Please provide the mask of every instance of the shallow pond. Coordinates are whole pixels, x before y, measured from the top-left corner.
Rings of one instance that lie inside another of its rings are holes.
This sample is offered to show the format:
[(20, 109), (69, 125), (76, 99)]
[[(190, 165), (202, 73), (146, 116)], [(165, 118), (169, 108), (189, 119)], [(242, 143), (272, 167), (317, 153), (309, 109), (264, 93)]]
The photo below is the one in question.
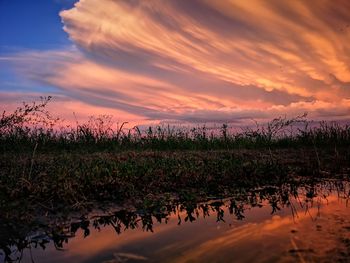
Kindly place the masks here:
[(53, 224), (44, 228), (37, 227), (22, 240), (13, 236), (5, 240), (0, 236), (3, 252), (0, 256), (0, 262), (5, 261), (4, 247), (9, 244), (7, 255), (16, 262), (103, 262), (107, 263), (122, 262), (348, 262), (350, 250), (350, 210), (348, 203), (350, 184), (346, 182), (330, 181), (324, 182), (297, 187), (288, 185), (278, 187), (270, 186), (252, 191), (239, 190), (237, 195), (226, 199), (215, 199), (204, 203), (168, 205), (151, 212), (139, 210), (120, 210), (103, 214), (97, 211), (82, 219), (72, 218), (70, 224), (58, 225)]

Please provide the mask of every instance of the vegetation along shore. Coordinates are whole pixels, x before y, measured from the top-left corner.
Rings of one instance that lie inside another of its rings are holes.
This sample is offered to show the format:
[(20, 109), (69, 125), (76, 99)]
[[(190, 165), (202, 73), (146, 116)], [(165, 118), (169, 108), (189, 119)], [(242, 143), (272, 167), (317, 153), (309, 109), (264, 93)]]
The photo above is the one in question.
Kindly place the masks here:
[(49, 212), (60, 210), (89, 209), (97, 204), (112, 202), (131, 202), (135, 205), (145, 204), (162, 200), (185, 200), (192, 199), (201, 200), (213, 196), (229, 196), (242, 187), (251, 189), (273, 184), (281, 184), (293, 181), (327, 178), (348, 178), (350, 165), (350, 126), (323, 122), (316, 126), (310, 127), (304, 115), (293, 119), (277, 118), (265, 125), (246, 129), (241, 132), (230, 132), (227, 123), (214, 132), (202, 127), (188, 129), (165, 126), (150, 127), (142, 130), (137, 127), (126, 129), (121, 124), (116, 130), (106, 116), (93, 118), (87, 123), (59, 129), (55, 127), (57, 120), (46, 111), (46, 106), (52, 97), (47, 97), (38, 102), (24, 104), (12, 113), (4, 112), (0, 121), (0, 194), (2, 211), (10, 210), (19, 205)]

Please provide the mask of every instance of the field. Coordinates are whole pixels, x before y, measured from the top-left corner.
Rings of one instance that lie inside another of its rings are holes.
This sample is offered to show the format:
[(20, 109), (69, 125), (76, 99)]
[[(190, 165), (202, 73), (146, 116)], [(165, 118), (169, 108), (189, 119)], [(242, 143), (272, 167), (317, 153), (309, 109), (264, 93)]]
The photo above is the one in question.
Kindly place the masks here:
[[(190, 128), (162, 126), (124, 128), (124, 124), (114, 125), (108, 116), (92, 117), (89, 122), (74, 126), (58, 127), (59, 121), (44, 109), (51, 98), (44, 98), (40, 103), (24, 104), (12, 113), (4, 112), (0, 121), (0, 227), (3, 238), (0, 247), (8, 257), (5, 261), (11, 262), (11, 247), (16, 246), (20, 250), (34, 244), (26, 237), (34, 229), (52, 229), (48, 227), (64, 221), (64, 227), (74, 214), (85, 215), (97, 209), (107, 210), (111, 207), (130, 207), (135, 215), (127, 214), (135, 219), (140, 216), (147, 226), (147, 215), (162, 218), (180, 204), (191, 212), (201, 201), (238, 197), (240, 201), (251, 202), (252, 193), (278, 208), (278, 203), (287, 204), (291, 196), (296, 196), (298, 187), (309, 189), (305, 196), (311, 199), (317, 195), (312, 186), (322, 183), (326, 179), (347, 181), (350, 174), (350, 126), (323, 122), (311, 126), (305, 115), (291, 119), (277, 118), (266, 124), (243, 129), (239, 132), (231, 130), (228, 124), (224, 124), (215, 130), (200, 126)], [(66, 239), (62, 233), (53, 238), (59, 248)], [(239, 207), (235, 206), (234, 214), (240, 217)], [(84, 220), (76, 227), (84, 229)], [(127, 225), (129, 218), (119, 219)], [(220, 218), (220, 210), (214, 209)], [(38, 243), (45, 244), (45, 238)]]
[(58, 119), (53, 117), (44, 109), (51, 98), (49, 97), (31, 104), (25, 103), (13, 113), (4, 112), (0, 121), (0, 182), (1, 206), (15, 205), (23, 200), (30, 206), (40, 206), (44, 209), (53, 210), (60, 208), (84, 209), (98, 202), (141, 200), (150, 195), (163, 198), (167, 196), (181, 200), (191, 198), (206, 199), (207, 196), (222, 196), (229, 195), (239, 187), (251, 188), (303, 179), (319, 179), (325, 177), (347, 178), (349, 174), (350, 144), (350, 127), (332, 123), (322, 122), (315, 126), (310, 126), (304, 115), (293, 119), (277, 118), (264, 125), (244, 129), (240, 132), (232, 132), (226, 123), (216, 130), (211, 130), (203, 126), (188, 128), (163, 126), (123, 129), (124, 124), (118, 125), (113, 129), (113, 124), (108, 116), (92, 117), (88, 123), (78, 124), (74, 127), (57, 128)]

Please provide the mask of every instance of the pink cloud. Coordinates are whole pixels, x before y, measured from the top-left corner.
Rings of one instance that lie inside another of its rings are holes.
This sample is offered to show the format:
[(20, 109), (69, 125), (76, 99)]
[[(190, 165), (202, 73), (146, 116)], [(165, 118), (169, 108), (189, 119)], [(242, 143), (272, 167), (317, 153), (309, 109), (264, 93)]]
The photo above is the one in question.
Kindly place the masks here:
[[(74, 8), (60, 12), (64, 27), (75, 47), (71, 49), (20, 53), (9, 58), (1, 58), (2, 62), (11, 63), (19, 74), (33, 81), (58, 88), (64, 96), (79, 105), (90, 105), (84, 111), (115, 113), (134, 119), (158, 121), (175, 120), (183, 122), (222, 122), (255, 119), (267, 120), (280, 115), (299, 115), (307, 111), (313, 119), (349, 119), (350, 80), (349, 57), (350, 50), (346, 43), (350, 42), (350, 32), (345, 32), (348, 15), (344, 11), (350, 3), (340, 0), (336, 6), (324, 1), (312, 3), (297, 1), (287, 3), (288, 8), (277, 1), (262, 2), (222, 1), (217, 2), (209, 1), (174, 2), (168, 1), (131, 1), (85, 0), (77, 3)], [(343, 31), (337, 29), (344, 27)]]

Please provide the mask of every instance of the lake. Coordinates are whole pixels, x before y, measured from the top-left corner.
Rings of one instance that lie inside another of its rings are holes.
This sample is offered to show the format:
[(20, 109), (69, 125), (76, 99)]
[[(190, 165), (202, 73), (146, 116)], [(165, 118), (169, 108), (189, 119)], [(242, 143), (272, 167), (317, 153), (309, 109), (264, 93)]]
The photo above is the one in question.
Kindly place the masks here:
[[(106, 263), (123, 262), (336, 262), (347, 262), (350, 251), (350, 210), (348, 206), (350, 185), (347, 181), (331, 180), (294, 186), (296, 185), (267, 186), (249, 191), (240, 188), (235, 195), (224, 199), (216, 198), (200, 203), (168, 204), (151, 211), (130, 208), (102, 211), (97, 210), (83, 217), (75, 215), (62, 221), (52, 221), (48, 224), (33, 224), (24, 235), (17, 226), (6, 225), (2, 221), (0, 241), (1, 249), (0, 262), (4, 262), (6, 250), (8, 257), (5, 261), (24, 262), (102, 262)], [(5, 231), (12, 227), (13, 231)]]

